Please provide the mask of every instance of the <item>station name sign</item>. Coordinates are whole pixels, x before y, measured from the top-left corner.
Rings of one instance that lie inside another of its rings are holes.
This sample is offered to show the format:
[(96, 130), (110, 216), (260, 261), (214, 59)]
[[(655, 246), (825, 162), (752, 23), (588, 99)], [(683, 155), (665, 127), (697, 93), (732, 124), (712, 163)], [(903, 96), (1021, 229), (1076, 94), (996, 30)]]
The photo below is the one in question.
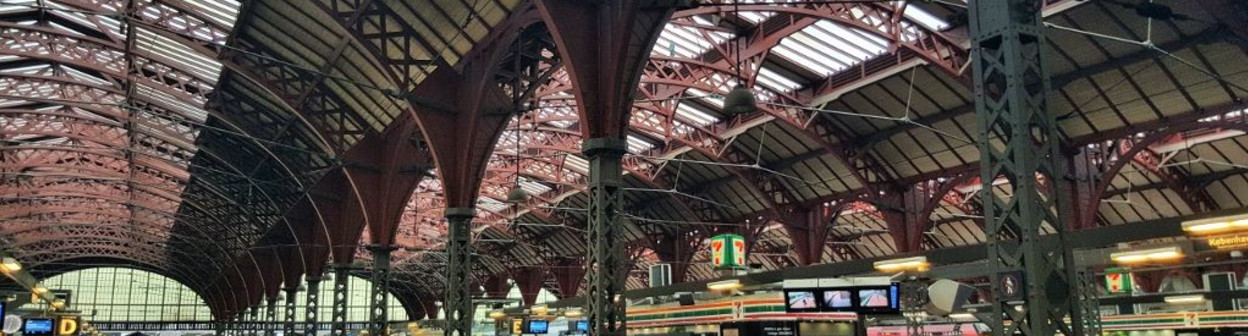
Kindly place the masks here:
[(1248, 247), (1248, 234), (1235, 234), (1231, 235), (1227, 235), (1217, 236), (1209, 238), (1208, 243), (1210, 246), (1216, 249), (1236, 249)]

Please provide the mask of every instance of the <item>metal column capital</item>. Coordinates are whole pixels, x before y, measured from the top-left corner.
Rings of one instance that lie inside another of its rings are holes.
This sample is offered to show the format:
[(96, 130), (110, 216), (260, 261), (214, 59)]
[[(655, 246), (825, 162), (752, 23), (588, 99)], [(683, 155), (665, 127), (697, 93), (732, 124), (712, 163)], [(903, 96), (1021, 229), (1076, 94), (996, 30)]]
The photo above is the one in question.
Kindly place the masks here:
[(447, 219), (451, 220), (460, 219), (469, 219), (474, 218), (476, 214), (476, 210), (473, 208), (463, 208), (449, 207), (444, 209), (444, 215)]
[(627, 153), (627, 140), (623, 138), (594, 138), (590, 139), (585, 139), (582, 144), (582, 151), (586, 156), (607, 155), (622, 156)]

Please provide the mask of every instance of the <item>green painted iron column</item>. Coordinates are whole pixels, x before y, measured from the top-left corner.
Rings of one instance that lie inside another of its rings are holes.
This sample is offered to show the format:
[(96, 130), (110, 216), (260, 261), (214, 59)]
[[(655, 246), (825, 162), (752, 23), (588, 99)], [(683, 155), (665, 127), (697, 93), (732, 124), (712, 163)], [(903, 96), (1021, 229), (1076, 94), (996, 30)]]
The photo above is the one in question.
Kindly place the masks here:
[(350, 276), (350, 266), (345, 264), (334, 265), (334, 281), (331, 323), (331, 333), (335, 336), (347, 336), (347, 325), (346, 320), (347, 316), (348, 294), (348, 284)]
[(588, 248), (587, 273), (589, 277), (586, 313), (589, 323), (589, 334), (605, 336), (625, 335), (625, 300), (618, 296), (624, 291), (627, 273), (624, 249), (620, 235), (622, 221), (620, 192), (623, 185), (622, 174), (622, 158), (626, 151), (627, 145), (624, 139), (606, 138), (598, 138), (585, 141), (582, 148), (589, 161)]
[[(1080, 322), (1082, 316), (1070, 296), (1078, 294), (1078, 282), (1073, 279), (1072, 252), (1061, 242), (1056, 246), (1041, 246), (1039, 239), (1045, 225), (1056, 231), (1059, 238), (1066, 226), (1057, 212), (1068, 213), (1069, 204), (1060, 199), (1067, 196), (1059, 190), (1065, 179), (1060, 134), (1047, 100), (1050, 77), (1044, 60), (1046, 41), (1041, 14), (1043, 0), (970, 1), (970, 20), (978, 134), (978, 147), (981, 153), (981, 180), (985, 191), (994, 190), (994, 181), (1001, 177), (1009, 181), (1005, 195), (992, 192), (982, 193), (989, 262), (992, 268), (989, 323), (994, 335), (1053, 335), (1059, 331), (1066, 335), (1086, 335), (1080, 323), (1067, 324), (1065, 317)], [(1003, 322), (1004, 318), (1011, 320), (1008, 327)]]
[(370, 320), (369, 327), (371, 335), (386, 335), (386, 331), (389, 320), (388, 309), (388, 299), (390, 284), (390, 272), (391, 254), (396, 248), (389, 246), (381, 246), (373, 245), (368, 247), (373, 259), (373, 269), (371, 275), (370, 308)]
[(446, 208), (444, 213), (449, 225), (447, 252), (446, 287), (445, 299), (443, 307), (446, 317), (446, 336), (467, 336), (472, 334), (474, 307), (471, 299), (470, 274), (472, 267), (472, 258), (471, 231), (472, 221), (475, 216), (475, 210), (471, 208)]
[(305, 307), (305, 334), (311, 336), (317, 335), (318, 325), (318, 317), (320, 285), (322, 278), (319, 276), (309, 276), (306, 278), (307, 286), (307, 291)]

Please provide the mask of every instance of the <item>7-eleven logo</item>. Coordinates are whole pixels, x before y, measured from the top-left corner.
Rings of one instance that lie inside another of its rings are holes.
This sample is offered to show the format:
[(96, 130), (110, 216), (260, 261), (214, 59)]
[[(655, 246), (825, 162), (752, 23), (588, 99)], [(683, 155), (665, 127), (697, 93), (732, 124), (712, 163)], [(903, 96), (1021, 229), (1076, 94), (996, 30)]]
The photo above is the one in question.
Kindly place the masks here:
[(712, 241), (711, 245), (713, 254), (711, 255), (713, 256), (712, 260), (714, 265), (721, 265), (725, 262), (723, 261), (724, 253), (724, 243), (721, 239), (716, 241)]

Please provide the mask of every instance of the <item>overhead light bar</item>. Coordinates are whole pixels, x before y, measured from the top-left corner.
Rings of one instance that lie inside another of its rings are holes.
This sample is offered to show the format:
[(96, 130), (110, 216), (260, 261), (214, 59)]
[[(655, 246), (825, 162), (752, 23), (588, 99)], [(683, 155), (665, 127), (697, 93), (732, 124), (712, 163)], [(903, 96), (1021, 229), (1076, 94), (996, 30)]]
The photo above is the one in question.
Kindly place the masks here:
[(1170, 296), (1164, 297), (1164, 302), (1168, 304), (1191, 304), (1202, 303), (1206, 301), (1204, 295), (1188, 295)]
[(1132, 251), (1115, 252), (1110, 255), (1111, 260), (1120, 264), (1132, 264), (1150, 262), (1172, 261), (1184, 257), (1181, 248), (1177, 246), (1171, 246), (1167, 247)]
[(917, 271), (921, 272), (926, 271), (931, 267), (925, 256), (916, 256), (918, 257), (913, 257), (898, 259), (878, 261), (874, 263), (874, 267), (877, 271), (884, 272), (913, 271)]
[(48, 292), (47, 288), (40, 284), (36, 284), (30, 289), (33, 293), (42, 295)]
[(973, 314), (971, 313), (956, 313), (948, 315), (949, 318), (957, 320), (974, 320), (978, 318)]
[(573, 308), (565, 311), (564, 316), (570, 318), (578, 318), (582, 316), (583, 314), (582, 310), (578, 308)]
[(719, 291), (734, 290), (739, 289), (743, 286), (739, 279), (731, 279), (727, 280), (724, 280), (707, 283), (708, 290), (715, 291)]
[(1228, 216), (1181, 222), (1182, 230), (1191, 234), (1208, 234), (1217, 233), (1234, 230), (1244, 230), (1248, 229), (1248, 214), (1242, 214), (1244, 215)]
[(10, 257), (5, 257), (0, 260), (0, 272), (7, 274), (13, 274), (23, 269), (19, 261), (14, 258)]
[(543, 304), (544, 305), (536, 305), (532, 306), (530, 310), (533, 314), (538, 315), (545, 315), (547, 314), (549, 309), (548, 306)]
[(489, 312), (488, 316), (491, 318), (496, 320), (504, 318), (508, 315), (501, 310), (494, 310)]

